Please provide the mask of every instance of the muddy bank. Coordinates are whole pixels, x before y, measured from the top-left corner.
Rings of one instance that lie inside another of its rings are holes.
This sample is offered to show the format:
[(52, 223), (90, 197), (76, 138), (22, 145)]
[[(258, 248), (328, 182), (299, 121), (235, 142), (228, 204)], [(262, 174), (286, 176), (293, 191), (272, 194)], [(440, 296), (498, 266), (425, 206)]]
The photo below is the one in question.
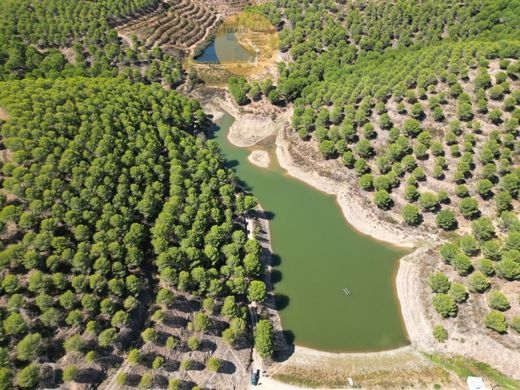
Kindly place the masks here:
[(248, 157), (248, 160), (253, 164), (261, 168), (269, 168), (271, 164), (269, 153), (263, 150), (253, 150)]

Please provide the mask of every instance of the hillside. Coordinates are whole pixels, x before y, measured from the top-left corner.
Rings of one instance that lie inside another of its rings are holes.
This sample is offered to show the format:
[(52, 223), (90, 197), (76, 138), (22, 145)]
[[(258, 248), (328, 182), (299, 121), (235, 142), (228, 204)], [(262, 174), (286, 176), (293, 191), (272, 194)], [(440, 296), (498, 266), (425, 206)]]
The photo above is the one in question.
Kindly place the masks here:
[[(237, 104), (224, 103), (241, 115), (270, 135), (286, 115), (292, 119), (277, 135), (277, 149), (311, 174), (347, 189), (342, 200), (366, 212), (365, 223), (392, 228), (420, 248), (408, 266), (416, 289), (408, 292), (420, 309), (414, 314), (427, 330), (408, 357), (410, 367), (395, 386), (415, 386), (438, 378), (443, 383), (457, 383), (446, 371), (483, 374), (512, 389), (518, 384), (481, 363), (434, 354), (414, 359), (424, 350), (462, 355), (491, 363), (515, 378), (520, 378), (511, 356), (518, 356), (520, 341), (520, 0), (437, 1), (319, 0), (230, 1), (172, 0), (0, 0), (0, 388), (68, 388), (91, 385), (106, 389), (133, 388), (247, 388), (253, 360), (259, 356), (285, 380), (327, 386), (328, 366), (301, 370), (301, 365), (281, 374), (279, 345), (286, 347), (270, 291), (269, 272), (260, 251), (271, 243), (257, 241), (253, 221), (257, 202), (226, 164), (215, 141), (205, 139), (215, 127), (197, 101), (180, 94), (203, 97), (209, 108), (218, 95), (192, 89), (202, 83), (194, 68), (187, 75), (182, 60), (201, 51), (224, 18), (246, 8), (265, 15), (279, 32), (281, 54), (268, 72), (276, 80), (230, 76), (227, 89)], [(359, 373), (360, 382), (387, 388), (396, 362), (384, 374)], [(408, 378), (415, 369), (424, 370), (425, 378)], [(329, 380), (345, 382), (346, 369)], [(252, 323), (258, 303), (259, 323)]]

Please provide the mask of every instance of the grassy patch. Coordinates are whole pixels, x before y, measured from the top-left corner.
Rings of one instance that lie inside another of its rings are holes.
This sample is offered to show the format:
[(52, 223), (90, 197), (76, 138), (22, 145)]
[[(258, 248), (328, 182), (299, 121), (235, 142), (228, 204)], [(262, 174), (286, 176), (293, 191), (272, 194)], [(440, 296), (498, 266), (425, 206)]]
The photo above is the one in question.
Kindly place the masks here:
[(425, 366), (419, 368), (398, 370), (394, 369), (386, 370), (378, 370), (363, 372), (354, 372), (350, 373), (341, 369), (312, 369), (291, 367), (287, 367), (284, 372), (273, 375), (273, 378), (281, 382), (303, 387), (314, 388), (326, 387), (331, 388), (345, 388), (348, 377), (352, 377), (356, 386), (367, 388), (377, 387), (382, 388), (432, 388), (434, 383), (441, 383), (444, 385), (450, 383), (450, 379), (445, 369), (437, 366)]
[(440, 354), (425, 354), (426, 357), (435, 364), (445, 369), (454, 373), (461, 378), (465, 380), (469, 376), (477, 376), (482, 377), (488, 381), (487, 386), (494, 386), (498, 385), (502, 388), (516, 390), (520, 389), (520, 382), (509, 377), (485, 363), (461, 356), (448, 356)]

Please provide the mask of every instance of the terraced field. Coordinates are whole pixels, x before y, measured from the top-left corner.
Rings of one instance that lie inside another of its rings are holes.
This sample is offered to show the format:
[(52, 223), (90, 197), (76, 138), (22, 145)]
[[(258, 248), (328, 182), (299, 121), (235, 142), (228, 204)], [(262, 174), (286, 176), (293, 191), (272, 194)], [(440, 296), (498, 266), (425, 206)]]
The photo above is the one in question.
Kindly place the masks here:
[(157, 7), (150, 10), (151, 12), (118, 27), (118, 34), (127, 41), (134, 35), (149, 48), (156, 46), (179, 49), (190, 53), (199, 43), (203, 41), (218, 24), (222, 17), (239, 11), (253, 2), (248, 0), (235, 0), (228, 2), (188, 0), (165, 0)]

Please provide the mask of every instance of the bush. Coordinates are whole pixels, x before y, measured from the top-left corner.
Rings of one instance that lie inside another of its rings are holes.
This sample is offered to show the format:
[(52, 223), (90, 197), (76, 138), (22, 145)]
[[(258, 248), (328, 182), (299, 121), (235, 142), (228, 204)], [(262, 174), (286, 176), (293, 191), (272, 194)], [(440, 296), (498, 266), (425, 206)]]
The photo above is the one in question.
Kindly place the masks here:
[(469, 274), (472, 269), (472, 264), (468, 256), (463, 253), (458, 253), (455, 257), (452, 262), (452, 264), (456, 271), (462, 276)]
[(162, 367), (164, 363), (164, 357), (160, 356), (156, 356), (152, 362), (152, 368), (154, 369), (158, 369)]
[(455, 244), (451, 242), (450, 242), (443, 244), (440, 248), (440, 254), (445, 263), (451, 264), (455, 258), (460, 252), (460, 251), (459, 247)]
[(508, 327), (506, 321), (505, 315), (498, 311), (494, 310), (487, 314), (484, 321), (486, 327), (495, 331), (499, 333), (505, 333)]
[(410, 204), (406, 204), (401, 210), (401, 214), (405, 223), (411, 226), (415, 226), (420, 224), (422, 220), (422, 217), (420, 213), (418, 208), (415, 206)]
[(488, 276), (494, 275), (495, 269), (493, 262), (489, 259), (483, 258), (478, 261), (477, 268), (480, 271), (484, 274)]
[(499, 276), (508, 280), (516, 280), (520, 279), (520, 264), (512, 259), (508, 258), (504, 258), (504, 259), (498, 262), (496, 266), (496, 271)]
[(39, 371), (39, 366), (35, 364), (30, 364), (24, 368), (19, 371), (16, 376), (15, 382), (19, 387), (24, 388), (32, 388), (36, 386), (39, 382), (40, 376)]
[(393, 203), (393, 201), (389, 194), (386, 190), (380, 190), (375, 192), (374, 197), (374, 201), (377, 207), (381, 209), (386, 210), (392, 207)]
[(473, 256), (477, 255), (480, 249), (480, 247), (479, 243), (475, 238), (470, 235), (465, 235), (460, 238), (459, 243), (460, 247), (464, 253), (468, 255)]
[(488, 295), (488, 303), (491, 308), (496, 310), (503, 311), (507, 310), (510, 308), (510, 304), (507, 298), (502, 292), (498, 291), (491, 291)]
[(151, 374), (146, 373), (142, 375), (142, 376), (139, 383), (139, 387), (144, 388), (152, 388), (153, 384), (153, 378)]
[(420, 123), (415, 119), (410, 119), (412, 118), (405, 120), (403, 127), (403, 130), (406, 135), (410, 137), (415, 137), (419, 135), (422, 131), (422, 129)]
[(462, 215), (467, 219), (473, 219), (479, 216), (480, 214), (478, 202), (473, 198), (469, 197), (467, 197), (462, 199), (459, 203), (459, 209)]
[(457, 222), (455, 214), (452, 210), (446, 209), (442, 209), (436, 217), (436, 220), (437, 226), (447, 231), (456, 229), (457, 227)]
[(520, 316), (517, 315), (512, 318), (510, 322), (510, 326), (517, 332), (520, 333)]
[(442, 293), (434, 294), (433, 301), (433, 305), (436, 311), (443, 317), (456, 317), (458, 310), (457, 305), (453, 298), (446, 294)]
[(222, 367), (222, 363), (220, 359), (214, 357), (210, 357), (208, 360), (207, 366), (210, 371), (215, 372), (219, 372)]
[(196, 336), (192, 336), (188, 338), (187, 342), (188, 348), (192, 351), (194, 351), (198, 349), (200, 345), (200, 341)]
[(453, 282), (449, 290), (449, 294), (457, 303), (461, 303), (465, 302), (468, 298), (468, 292), (465, 287), (465, 286), (459, 283), (455, 282)]
[(445, 342), (446, 341), (448, 337), (448, 333), (446, 329), (443, 326), (439, 325), (435, 325), (433, 329), (433, 335), (437, 341), (441, 342)]
[(479, 271), (476, 271), (468, 277), (468, 279), (470, 290), (476, 292), (481, 293), (488, 289), (490, 287), (490, 283), (487, 277)]
[(429, 212), (433, 212), (437, 210), (439, 206), (438, 198), (435, 194), (428, 192), (426, 192), (421, 194), (419, 198), (419, 202), (423, 210)]
[(190, 359), (183, 359), (180, 363), (179, 369), (182, 371), (186, 371), (191, 369), (192, 364)]
[(131, 365), (135, 365), (139, 364), (141, 357), (139, 349), (133, 349), (128, 353), (127, 360)]
[(367, 173), (368, 174), (363, 174), (359, 179), (359, 183), (361, 188), (364, 190), (368, 191), (372, 191), (373, 189), (373, 177), (371, 174)]
[(123, 372), (121, 372), (117, 374), (116, 379), (116, 383), (121, 386), (124, 386), (127, 382), (128, 377), (127, 373)]
[(487, 217), (480, 217), (479, 219), (472, 222), (471, 226), (473, 234), (478, 240), (485, 241), (489, 240), (495, 236), (495, 229), (491, 220)]
[(429, 284), (433, 292), (440, 293), (447, 293), (450, 288), (451, 283), (450, 282), (447, 276), (441, 272), (435, 272), (434, 274), (430, 275), (429, 280)]
[(264, 358), (271, 356), (273, 352), (272, 331), (272, 326), (268, 320), (260, 320), (257, 324), (255, 332), (254, 343), (255, 348), (259, 355)]
[(73, 365), (71, 365), (64, 368), (62, 376), (64, 382), (69, 382), (73, 381), (77, 378), (79, 371), (77, 367)]

